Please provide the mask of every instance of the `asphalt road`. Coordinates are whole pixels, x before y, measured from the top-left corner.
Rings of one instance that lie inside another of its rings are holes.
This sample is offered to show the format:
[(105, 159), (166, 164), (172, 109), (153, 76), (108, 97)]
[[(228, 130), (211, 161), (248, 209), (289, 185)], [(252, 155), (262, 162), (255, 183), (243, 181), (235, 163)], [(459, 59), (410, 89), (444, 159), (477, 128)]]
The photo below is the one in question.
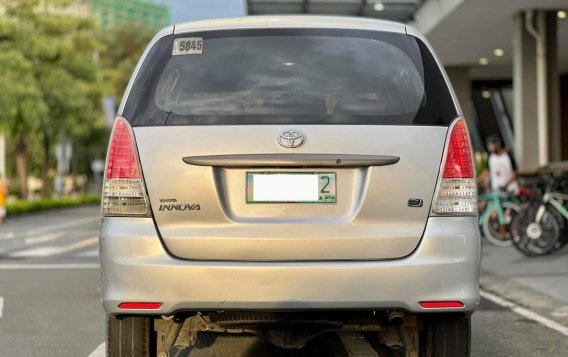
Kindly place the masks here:
[[(84, 207), (9, 219), (0, 229), (0, 356), (42, 356), (73, 357), (104, 356), (104, 312), (100, 305), (100, 285), (99, 281), (97, 236), (99, 224), (98, 207)], [(530, 357), (556, 357), (568, 356), (568, 333), (562, 335), (563, 320), (554, 325), (555, 329), (545, 326), (548, 317), (541, 314), (542, 308), (531, 310), (530, 306), (525, 306), (526, 314), (502, 302), (495, 298), (491, 301), (484, 299), (481, 307), (473, 316), (473, 357), (480, 357)], [(201, 344), (205, 348), (193, 350), (189, 356), (208, 356), (213, 351), (222, 356), (253, 355), (253, 351), (263, 355), (330, 355), (341, 356), (346, 355), (334, 334), (314, 340), (303, 352), (279, 353), (254, 337), (218, 336), (203, 336)], [(561, 298), (568, 289), (554, 285), (550, 295)], [(485, 247), (486, 253), (499, 254), (491, 247)], [(499, 269), (495, 262), (487, 263), (491, 269)], [(555, 304), (562, 304), (562, 300), (551, 300)], [(552, 312), (564, 306), (552, 306)], [(553, 269), (551, 274), (559, 274)]]

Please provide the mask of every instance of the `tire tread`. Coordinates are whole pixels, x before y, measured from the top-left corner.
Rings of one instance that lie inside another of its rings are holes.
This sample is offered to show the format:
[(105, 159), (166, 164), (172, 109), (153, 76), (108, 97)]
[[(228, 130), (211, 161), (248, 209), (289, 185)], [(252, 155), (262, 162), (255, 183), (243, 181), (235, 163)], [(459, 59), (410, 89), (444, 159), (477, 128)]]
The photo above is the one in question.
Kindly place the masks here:
[(107, 357), (149, 357), (153, 355), (151, 340), (152, 335), (151, 326), (151, 319), (147, 317), (134, 317), (116, 318), (111, 316), (107, 316), (106, 336), (106, 340)]
[(427, 357), (469, 357), (471, 352), (471, 320), (469, 316), (451, 315), (440, 315), (434, 319), (430, 319), (428, 323), (428, 339), (429, 345)]

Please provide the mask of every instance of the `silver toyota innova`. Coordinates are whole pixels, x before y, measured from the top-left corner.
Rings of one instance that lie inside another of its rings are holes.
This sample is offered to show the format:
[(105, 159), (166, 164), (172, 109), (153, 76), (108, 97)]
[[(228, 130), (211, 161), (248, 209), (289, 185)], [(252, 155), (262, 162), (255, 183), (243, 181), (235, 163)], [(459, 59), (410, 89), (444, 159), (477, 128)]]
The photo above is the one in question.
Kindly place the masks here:
[(105, 169), (100, 242), (103, 283), (103, 304), (107, 314), (107, 356), (168, 356), (174, 351), (194, 346), (200, 333), (251, 333), (283, 348), (300, 348), (323, 332), (361, 331), (398, 356), (461, 357), (470, 355), (470, 316), (479, 304), (478, 282), (480, 246), (477, 224), (477, 190), (469, 136), (465, 121), (446, 74), (424, 37), (405, 24), (358, 18), (278, 16), (192, 22), (165, 28), (154, 37), (133, 73), (114, 124)]

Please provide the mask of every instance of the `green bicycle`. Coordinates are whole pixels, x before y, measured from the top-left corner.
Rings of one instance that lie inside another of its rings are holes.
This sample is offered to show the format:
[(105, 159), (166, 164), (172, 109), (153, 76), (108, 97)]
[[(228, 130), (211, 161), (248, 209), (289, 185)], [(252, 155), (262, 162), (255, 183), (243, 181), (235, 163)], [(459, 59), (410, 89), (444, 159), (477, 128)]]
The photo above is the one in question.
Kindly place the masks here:
[(496, 246), (505, 247), (512, 245), (513, 241), (512, 224), (516, 216), (522, 211), (517, 197), (508, 193), (492, 191), (479, 196), (479, 202), (487, 202), (480, 215), (479, 224), (482, 235), (490, 242)]

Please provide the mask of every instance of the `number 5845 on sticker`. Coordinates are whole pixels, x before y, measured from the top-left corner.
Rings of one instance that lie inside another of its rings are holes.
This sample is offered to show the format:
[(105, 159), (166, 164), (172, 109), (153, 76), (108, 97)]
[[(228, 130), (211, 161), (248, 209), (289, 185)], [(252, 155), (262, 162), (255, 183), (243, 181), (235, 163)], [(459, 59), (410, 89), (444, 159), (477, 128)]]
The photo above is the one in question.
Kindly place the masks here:
[(203, 48), (203, 38), (199, 37), (192, 37), (188, 38), (178, 38), (174, 40), (173, 46), (172, 55), (189, 55), (202, 54)]

